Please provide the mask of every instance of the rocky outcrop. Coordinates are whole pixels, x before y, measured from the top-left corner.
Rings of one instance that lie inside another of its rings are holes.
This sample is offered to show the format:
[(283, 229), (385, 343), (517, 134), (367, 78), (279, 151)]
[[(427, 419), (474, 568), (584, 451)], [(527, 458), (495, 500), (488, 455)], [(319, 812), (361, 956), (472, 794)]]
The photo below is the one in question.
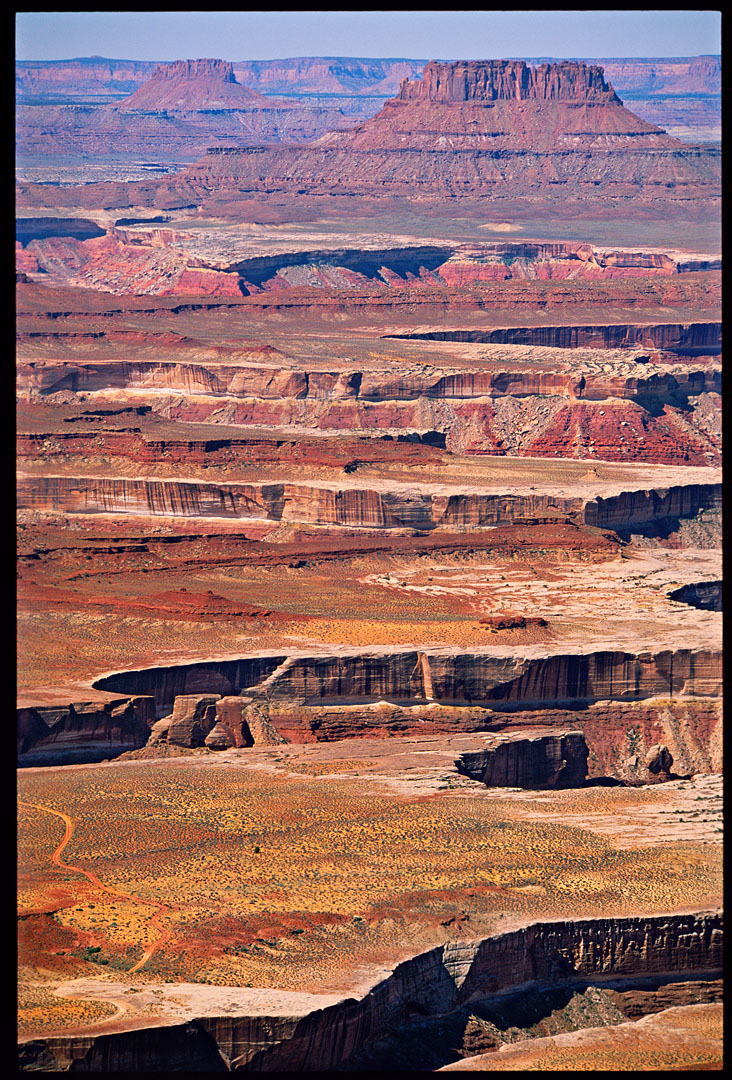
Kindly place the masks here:
[(229, 398), (276, 400), (289, 410), (284, 416), (306, 420), (306, 414), (293, 411), (292, 401), (312, 401), (327, 416), (327, 407), (332, 401), (386, 402), (426, 400), (465, 400), (488, 397), (558, 396), (597, 401), (613, 398), (658, 403), (677, 400), (685, 404), (688, 396), (721, 391), (721, 371), (718, 367), (676, 368), (672, 371), (646, 373), (640, 365), (636, 374), (591, 371), (585, 376), (536, 369), (504, 370), (499, 366), (457, 371), (413, 371), (400, 375), (356, 369), (342, 371), (247, 364), (187, 363), (183, 361), (18, 361), (17, 386), (19, 392), (49, 394), (64, 390), (83, 392), (118, 389), (150, 389)]
[[(567, 62), (530, 68), (521, 62), (496, 60), (427, 64), (422, 80), (402, 83), (398, 96), (387, 101), (379, 113), (351, 131), (330, 131), (311, 145), (285, 145), (244, 149), (216, 146), (190, 168), (153, 184), (126, 185), (123, 193), (108, 191), (117, 206), (153, 204), (162, 209), (175, 205), (216, 205), (239, 198), (283, 193), (424, 199), (499, 197), (539, 199), (555, 203), (570, 197), (597, 201), (600, 186), (603, 200), (612, 197), (628, 202), (718, 199), (720, 191), (720, 154), (716, 149), (687, 146), (625, 109), (596, 66)], [(84, 197), (100, 197), (89, 190)]]
[[(351, 650), (332, 655), (265, 655), (122, 672), (97, 679), (94, 688), (110, 691), (154, 695), (160, 716), (169, 711), (178, 695), (202, 694), (245, 695), (260, 703), (303, 705), (349, 705), (383, 700), (410, 705), (432, 701), (448, 706), (483, 705), (493, 710), (581, 705), (599, 701), (638, 701), (650, 698), (718, 698), (721, 693), (721, 651), (712, 649), (685, 649), (638, 652), (598, 651), (581, 654), (553, 652), (531, 657), (491, 652), (442, 652), (430, 649), (422, 652), (390, 650), (367, 652)], [(309, 730), (305, 714), (295, 712), (292, 722), (304, 732)]]
[(685, 585), (669, 593), (669, 599), (684, 603), (703, 610), (722, 611), (723, 607), (722, 580), (716, 581), (703, 581)]
[(633, 526), (664, 519), (685, 517), (698, 512), (693, 508), (704, 504), (705, 508), (721, 511), (721, 485), (690, 485), (672, 487), (662, 490), (624, 492), (620, 495), (606, 498), (597, 497), (585, 503), (583, 520), (585, 524), (601, 528), (626, 529), (632, 521)]
[[(164, 743), (190, 748), (205, 747), (215, 750), (253, 746), (255, 739), (246, 718), (252, 715), (251, 699), (240, 696), (198, 695), (176, 695), (172, 714), (156, 722), (152, 727), (148, 745)], [(257, 735), (256, 742), (268, 744), (283, 741), (281, 737), (275, 739), (267, 738), (261, 722), (257, 724), (255, 720), (253, 725)]]
[(20, 104), (17, 113), (17, 149), (19, 154), (84, 158), (98, 153), (103, 160), (131, 160), (143, 153), (156, 159), (191, 160), (205, 153), (207, 148), (218, 143), (236, 146), (271, 140), (310, 138), (352, 123), (332, 104), (271, 99), (237, 82), (231, 63), (217, 59), (198, 59), (159, 64), (148, 79), (129, 96), (113, 104)]
[(76, 285), (116, 294), (141, 293), (160, 296), (193, 295), (227, 298), (242, 297), (242, 289), (237, 275), (206, 267), (191, 267), (184, 251), (164, 247), (146, 248), (125, 244), (111, 234), (85, 241), (68, 237), (31, 240), (25, 254), (36, 259), (40, 270), (52, 277), (56, 284)]
[(588, 748), (582, 732), (568, 732), (555, 735), (505, 741), (484, 750), (464, 753), (455, 763), (459, 771), (489, 787), (515, 787), (535, 790), (544, 788), (559, 789), (583, 786), (587, 775)]
[(344, 1067), (364, 1047), (412, 1019), (448, 1014), (469, 1002), (491, 1001), (492, 996), (519, 988), (547, 988), (616, 980), (629, 987), (636, 980), (656, 976), (717, 976), (722, 966), (723, 922), (718, 912), (536, 923), (508, 933), (478, 941), (448, 943), (404, 962), (359, 1000), (351, 998), (299, 1017), (285, 1014), (225, 1016), (203, 1015), (187, 1024), (143, 1028), (111, 1035), (51, 1036), (21, 1042), (21, 1069), (56, 1071), (150, 1071), (180, 1068), (180, 1045), (185, 1042), (189, 1071), (306, 1072)]
[(167, 741), (173, 744), (190, 747), (201, 747), (214, 725), (215, 710), (208, 709), (219, 700), (219, 695), (212, 695), (181, 695), (176, 697), (167, 732)]
[[(251, 428), (287, 427), (299, 429), (296, 443), (303, 444), (306, 429), (358, 433), (363, 448), (352, 455), (364, 454), (363, 433), (407, 432), (424, 442), (431, 431), (436, 442), (453, 452), (515, 456), (592, 458), (614, 461), (701, 465), (719, 464), (721, 456), (720, 428), (704, 418), (719, 413), (721, 370), (717, 364), (674, 365), (672, 371), (633, 360), (616, 360), (607, 372), (578, 360), (576, 370), (553, 370), (529, 363), (459, 370), (407, 371), (401, 374), (354, 369), (328, 371), (283, 365), (170, 361), (103, 361), (19, 360), (17, 370), (18, 393), (32, 398), (65, 392), (114, 394), (116, 390), (147, 391), (148, 409), (171, 420), (241, 424)], [(232, 460), (256, 444), (252, 440), (160, 440), (138, 434), (109, 431), (95, 435), (57, 431), (52, 434), (19, 434), (17, 454), (111, 453), (143, 462), (158, 460), (161, 453), (171, 460), (212, 462), (216, 458)], [(311, 439), (303, 452), (313, 462), (322, 461), (326, 442)], [(257, 452), (270, 454), (263, 437), (256, 443)], [(275, 450), (284, 442), (269, 440)]]
[(148, 740), (155, 717), (155, 702), (152, 696), (135, 696), (101, 703), (93, 702), (76, 703), (60, 707), (26, 707), (18, 710), (18, 766), (46, 766), (99, 761), (115, 757), (124, 752), (141, 748)]
[(429, 62), (420, 81), (402, 83), (398, 96), (387, 102), (377, 116), (349, 132), (323, 136), (313, 148), (289, 148), (207, 155), (176, 182), (200, 190), (222, 184), (238, 191), (278, 192), (294, 182), (310, 193), (345, 193), (357, 195), (473, 196), (545, 192), (555, 198), (559, 187), (577, 194), (602, 181), (605, 195), (649, 194), (661, 182), (686, 193), (718, 190), (718, 159), (713, 151), (692, 151), (624, 109), (598, 68), (576, 63), (545, 64), (533, 69), (519, 61), (463, 61), (450, 64)]
[(222, 1056), (212, 1035), (197, 1021), (185, 1023), (169, 1023), (147, 1028), (100, 1036), (52, 1037), (22, 1041), (19, 1046), (18, 1065), (20, 1071), (81, 1072), (185, 1072), (189, 1071), (217, 1073), (229, 1071), (228, 1065)]
[(647, 751), (644, 761), (650, 775), (650, 782), (662, 782), (670, 779), (670, 772), (673, 762), (673, 758), (667, 746), (660, 744), (656, 744)]

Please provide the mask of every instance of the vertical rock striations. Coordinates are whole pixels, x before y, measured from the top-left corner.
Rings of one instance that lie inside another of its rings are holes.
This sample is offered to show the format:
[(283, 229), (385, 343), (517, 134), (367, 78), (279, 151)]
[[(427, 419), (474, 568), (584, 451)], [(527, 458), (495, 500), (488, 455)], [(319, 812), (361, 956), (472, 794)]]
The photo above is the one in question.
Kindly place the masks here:
[(455, 763), (459, 771), (489, 787), (520, 787), (535, 790), (545, 788), (557, 789), (583, 786), (587, 773), (588, 748), (582, 732), (571, 732), (503, 742), (484, 750), (464, 753)]
[[(522, 988), (583, 984), (608, 977), (627, 981), (650, 976), (717, 975), (722, 965), (723, 923), (719, 912), (537, 923), (482, 941), (449, 943), (404, 961), (360, 1000), (350, 998), (300, 1017), (283, 1014), (226, 1016), (202, 1015), (184, 1025), (167, 1025), (105, 1035), (39, 1038), (21, 1043), (21, 1068), (25, 1071), (149, 1071), (186, 1068), (193, 1071), (304, 1072), (343, 1068), (360, 1049), (414, 1018), (448, 1014), (466, 1003), (489, 999), (494, 994)], [(181, 1047), (186, 1050), (186, 1066), (181, 1065)]]

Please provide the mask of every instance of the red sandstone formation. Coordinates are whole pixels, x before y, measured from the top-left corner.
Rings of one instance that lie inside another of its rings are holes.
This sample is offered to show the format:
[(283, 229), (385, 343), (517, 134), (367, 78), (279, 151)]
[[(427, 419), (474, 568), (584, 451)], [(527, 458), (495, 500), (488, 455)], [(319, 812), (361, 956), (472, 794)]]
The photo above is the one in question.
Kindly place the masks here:
[(143, 155), (158, 159), (193, 160), (213, 145), (241, 146), (253, 142), (307, 139), (350, 123), (337, 108), (269, 98), (237, 82), (230, 63), (214, 59), (176, 61), (158, 65), (148, 80), (120, 103), (96, 105), (19, 105), (17, 120), (17, 149), (18, 155), (78, 157), (123, 160)]
[(620, 104), (613, 89), (605, 82), (601, 68), (574, 61), (566, 61), (556, 64), (545, 63), (535, 68), (528, 67), (524, 61), (506, 60), (477, 61), (471, 60), (447, 64), (431, 61), (426, 66), (421, 80), (410, 82), (406, 78), (401, 85), (396, 100), (449, 104), (463, 101), (484, 102), (499, 100), (525, 100), (595, 102), (606, 104)]
[(499, 742), (485, 750), (464, 753), (455, 763), (459, 771), (489, 787), (522, 787), (535, 790), (543, 788), (567, 788), (583, 786), (587, 773), (588, 748), (582, 732), (562, 732), (555, 735)]
[(199, 110), (246, 109), (256, 105), (260, 107), (270, 104), (274, 107), (282, 103), (270, 102), (261, 94), (237, 83), (231, 63), (216, 59), (178, 60), (170, 64), (159, 64), (150, 79), (130, 96), (119, 103), (118, 108), (124, 111)]
[(692, 516), (702, 509), (721, 510), (721, 483), (692, 483), (655, 490), (630, 489), (600, 498), (586, 494), (520, 493), (511, 490), (475, 491), (427, 485), (421, 489), (394, 483), (379, 490), (344, 484), (288, 483), (220, 483), (111, 477), (29, 476), (18, 477), (18, 505), (20, 509), (59, 510), (69, 513), (115, 513), (285, 521), (356, 528), (431, 530), (437, 528), (476, 529), (512, 522), (563, 521), (606, 529), (635, 527), (660, 519)]
[(145, 745), (155, 716), (154, 698), (142, 696), (100, 702), (83, 702), (57, 708), (42, 707), (19, 709), (17, 718), (18, 762), (20, 766), (36, 766), (99, 761)]
[(53, 238), (31, 241), (24, 255), (25, 260), (35, 259), (38, 267), (56, 281), (120, 294), (175, 295), (197, 295), (215, 297), (241, 297), (242, 291), (237, 275), (203, 267), (190, 267), (183, 251), (164, 247), (146, 248), (125, 244), (112, 236), (108, 235), (86, 241), (69, 238)]

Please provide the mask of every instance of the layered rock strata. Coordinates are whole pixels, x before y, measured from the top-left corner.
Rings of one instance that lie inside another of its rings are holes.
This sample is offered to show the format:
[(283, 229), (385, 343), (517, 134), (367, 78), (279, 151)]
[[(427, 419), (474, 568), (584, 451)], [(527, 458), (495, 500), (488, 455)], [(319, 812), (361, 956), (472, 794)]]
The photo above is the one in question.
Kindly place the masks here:
[(626, 110), (597, 67), (569, 61), (531, 68), (521, 61), (494, 60), (427, 64), (421, 80), (402, 82), (398, 95), (386, 103), (380, 113), (351, 132), (325, 135), (312, 148), (211, 152), (176, 181), (176, 190), (201, 193), (223, 183), (239, 191), (305, 190), (311, 194), (472, 196), (513, 192), (525, 195), (564, 187), (576, 194), (602, 184), (605, 195), (665, 193), (718, 193), (718, 158), (712, 150), (691, 149)]
[[(714, 148), (688, 146), (626, 110), (597, 67), (570, 61), (531, 68), (521, 61), (489, 60), (450, 63), (429, 62), (421, 80), (402, 82), (399, 92), (376, 116), (350, 131), (331, 131), (310, 145), (251, 146), (247, 149), (214, 146), (199, 161), (173, 178), (127, 185), (103, 184), (82, 194), (106, 205), (171, 207), (222, 203), (251, 196), (290, 195), (425, 199), (501, 197), (555, 201), (569, 197), (597, 201), (598, 194), (626, 201), (716, 200), (720, 192), (720, 153)], [(32, 185), (25, 186), (23, 197), (34, 198)]]
[(669, 593), (669, 599), (684, 603), (703, 610), (722, 611), (723, 607), (722, 580), (697, 582), (685, 585)]
[[(547, 652), (537, 656), (519, 656), (494, 649), (489, 652), (457, 652), (384, 650), (380, 652), (342, 651), (335, 655), (303, 656), (272, 653), (248, 657), (115, 673), (96, 680), (95, 688), (116, 693), (145, 694), (155, 698), (160, 716), (171, 709), (177, 696), (194, 694), (243, 695), (275, 707), (280, 703), (290, 705), (346, 705), (385, 700), (403, 704), (433, 702), (448, 705), (483, 704), (492, 709), (542, 708), (602, 701), (637, 701), (650, 698), (718, 698), (721, 693), (721, 650), (709, 648), (637, 652), (599, 651), (584, 653)], [(300, 727), (307, 731), (307, 720), (303, 715)]]
[(159, 64), (148, 81), (141, 86), (129, 97), (120, 102), (118, 107), (124, 111), (140, 110), (145, 111), (200, 109), (214, 110), (229, 109), (246, 109), (255, 104), (261, 107), (270, 104), (263, 95), (237, 82), (231, 63), (217, 59), (199, 59), (195, 60), (181, 60), (168, 64)]
[(444, 341), (482, 342), (493, 344), (516, 344), (568, 349), (581, 347), (594, 348), (620, 348), (627, 347), (671, 350), (677, 352), (712, 354), (721, 350), (721, 322), (701, 322), (687, 324), (665, 323), (542, 326), (497, 328), (493, 329), (445, 329), (421, 330), (387, 335), (391, 337)]
[(185, 1024), (172, 1023), (103, 1035), (49, 1036), (21, 1042), (22, 1070), (73, 1071), (149, 1071), (180, 1068), (180, 1045), (185, 1042), (189, 1071), (312, 1071), (342, 1067), (362, 1049), (413, 1018), (448, 1014), (469, 1002), (476, 1003), (518, 988), (566, 986), (622, 980), (624, 985), (653, 976), (712, 978), (722, 970), (723, 920), (718, 912), (536, 923), (483, 941), (449, 943), (403, 962), (359, 1000), (351, 998), (304, 1015), (269, 1014), (231, 1015), (204, 1014)]
[(18, 508), (83, 514), (98, 513), (122, 513), (148, 516), (219, 517), (252, 520), (284, 521), (367, 529), (473, 529), (520, 522), (563, 521), (609, 529), (643, 525), (651, 521), (695, 515), (701, 510), (721, 510), (721, 483), (693, 483), (654, 490), (625, 490), (603, 497), (560, 494), (521, 494), (509, 492), (453, 491), (442, 485), (423, 485), (419, 488), (392, 482), (389, 489), (379, 491), (359, 486), (295, 483), (246, 484), (101, 477), (21, 476), (18, 481)]
[(636, 374), (588, 371), (587, 376), (568, 372), (490, 368), (454, 371), (412, 371), (403, 375), (359, 369), (340, 371), (237, 364), (189, 363), (182, 361), (19, 361), (16, 386), (21, 393), (46, 395), (68, 390), (74, 393), (116, 390), (167, 390), (192, 395), (276, 401), (283, 403), (308, 400), (319, 403), (359, 401), (370, 404), (380, 402), (427, 400), (468, 400), (476, 398), (543, 396), (571, 397), (585, 401), (600, 401), (612, 398), (658, 403), (677, 400), (683, 403), (688, 396), (721, 391), (721, 370), (715, 367), (692, 367), (647, 373), (640, 362)]
[(97, 155), (103, 161), (123, 161), (143, 154), (157, 159), (194, 160), (213, 144), (236, 146), (252, 142), (308, 139), (331, 129), (352, 125), (339, 108), (323, 104), (269, 98), (237, 82), (231, 63), (216, 59), (197, 59), (158, 65), (147, 80), (130, 95), (115, 103), (39, 104), (30, 106), (20, 103), (17, 112), (17, 152), (20, 158), (64, 156), (81, 160)]
[[(19, 709), (19, 766), (73, 764), (105, 759), (142, 746), (203, 747), (213, 750), (273, 746), (287, 742), (300, 743), (329, 742), (345, 739), (490, 732), (514, 738), (534, 738), (537, 722), (550, 731), (580, 726), (589, 750), (588, 773), (591, 778), (611, 776), (635, 787), (653, 780), (644, 758), (658, 743), (668, 746), (679, 775), (722, 772), (722, 703), (719, 697), (621, 699), (581, 703), (582, 712), (555, 704), (537, 710), (520, 704), (508, 712), (499, 703), (464, 705), (386, 701), (308, 705), (231, 693), (231, 681), (218, 679), (209, 672), (187, 672), (185, 682), (178, 677), (161, 695), (157, 715), (176, 708), (175, 692), (182, 683), (188, 702), (205, 697), (210, 703), (195, 726), (181, 725), (171, 739), (172, 712), (155, 721), (155, 702), (152, 693), (142, 723), (117, 743), (110, 742), (108, 727), (101, 725), (87, 732), (83, 742), (74, 742), (74, 725), (80, 725), (79, 713), (124, 712), (125, 703), (59, 707), (35, 706)], [(200, 693), (203, 686), (218, 686), (224, 695)], [(160, 690), (166, 673), (157, 672)], [(147, 690), (156, 689), (150, 681)]]

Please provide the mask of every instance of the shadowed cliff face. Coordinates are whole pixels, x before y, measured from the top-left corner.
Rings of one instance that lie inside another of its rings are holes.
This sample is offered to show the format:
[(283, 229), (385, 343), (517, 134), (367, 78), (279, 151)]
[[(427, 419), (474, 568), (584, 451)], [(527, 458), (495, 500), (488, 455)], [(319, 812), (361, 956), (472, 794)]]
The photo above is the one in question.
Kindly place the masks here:
[(18, 762), (19, 766), (37, 766), (97, 762), (144, 746), (150, 736), (150, 728), (155, 718), (155, 702), (153, 697), (135, 696), (130, 698), (104, 703), (78, 703), (56, 708), (44, 707), (19, 709), (17, 738)]
[(181, 1043), (186, 1046), (188, 1071), (310, 1071), (343, 1067), (361, 1050), (413, 1018), (450, 1013), (468, 1003), (489, 1002), (492, 996), (519, 986), (558, 987), (612, 978), (631, 986), (634, 979), (662, 975), (713, 976), (721, 970), (723, 931), (720, 913), (536, 923), (516, 931), (478, 941), (449, 943), (404, 962), (360, 1000), (349, 999), (299, 1018), (285, 1015), (203, 1016), (184, 1025), (147, 1028), (111, 1035), (42, 1038), (21, 1043), (21, 1069), (47, 1071), (148, 1071), (180, 1068)]
[(587, 772), (588, 747), (582, 732), (572, 732), (503, 743), (483, 751), (467, 752), (456, 761), (458, 770), (490, 787), (524, 787), (534, 790), (542, 788), (566, 788), (582, 786), (585, 781)]
[(694, 515), (701, 509), (721, 510), (721, 484), (692, 484), (655, 490), (624, 491), (607, 497), (583, 498), (579, 496), (472, 492), (420, 491), (404, 487), (382, 492), (366, 488), (296, 483), (242, 484), (94, 477), (28, 476), (18, 479), (18, 505), (19, 509), (62, 510), (72, 513), (114, 513), (250, 519), (386, 529), (480, 528), (519, 522), (564, 521), (611, 529)]
[(698, 582), (683, 586), (669, 594), (669, 598), (704, 610), (715, 611), (722, 611), (723, 607), (722, 588), (722, 581), (709, 581), (707, 582)]
[(328, 656), (299, 656), (271, 655), (123, 672), (96, 680), (95, 688), (115, 692), (153, 695), (160, 711), (170, 710), (177, 695), (214, 693), (225, 696), (243, 693), (265, 702), (318, 705), (360, 703), (384, 699), (405, 704), (433, 701), (449, 705), (485, 704), (491, 708), (550, 707), (559, 702), (636, 701), (654, 697), (671, 698), (718, 697), (721, 692), (721, 652), (707, 649), (630, 653), (601, 651), (582, 655), (557, 654), (531, 658), (485, 653), (441, 654), (433, 650), (373, 653), (354, 652)]
[(583, 326), (567, 326), (517, 327), (489, 330), (448, 330), (422, 331), (390, 335), (396, 338), (400, 337), (433, 340), (532, 345), (566, 349), (583, 347), (602, 348), (616, 348), (630, 346), (661, 348), (685, 354), (693, 354), (693, 351), (716, 353), (721, 350), (721, 322), (712, 323), (674, 324), (618, 324)]

